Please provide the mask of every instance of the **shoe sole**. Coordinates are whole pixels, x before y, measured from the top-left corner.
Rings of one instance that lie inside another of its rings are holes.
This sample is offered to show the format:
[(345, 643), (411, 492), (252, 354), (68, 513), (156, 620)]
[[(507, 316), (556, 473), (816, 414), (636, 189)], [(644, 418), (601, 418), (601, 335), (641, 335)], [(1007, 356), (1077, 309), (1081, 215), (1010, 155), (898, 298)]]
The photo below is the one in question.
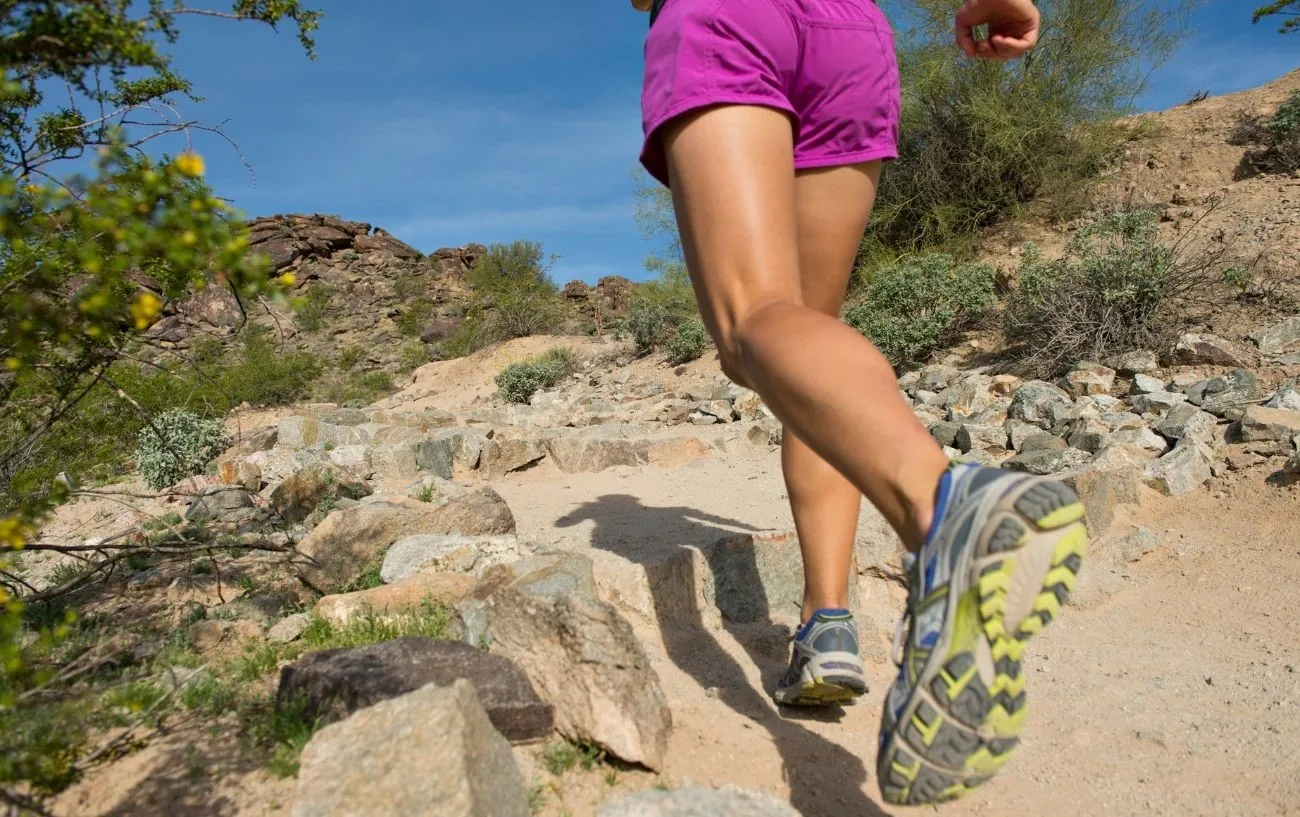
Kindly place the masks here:
[(864, 682), (850, 678), (829, 676), (831, 677), (806, 679), (793, 695), (790, 690), (780, 690), (774, 697), (778, 704), (788, 706), (806, 706), (810, 707), (847, 704), (864, 695), (868, 691)]
[[(1057, 617), (1074, 589), (1087, 544), (1084, 509), (1076, 494), (1061, 482), (1034, 479), (1012, 489), (992, 509), (969, 573), (955, 612), (949, 615), (946, 660), (931, 662), (917, 682), (892, 733), (885, 735), (877, 765), (878, 782), (885, 802), (896, 805), (926, 805), (954, 800), (986, 783), (1006, 763), (1018, 743), (1028, 712), (1021, 662), (1028, 640)], [(1008, 625), (1008, 593), (1017, 575), (1033, 569), (1043, 574), (1028, 610), (1010, 611), (1020, 619), (1013, 632)], [(981, 660), (993, 668), (992, 684), (986, 688), (978, 671)]]

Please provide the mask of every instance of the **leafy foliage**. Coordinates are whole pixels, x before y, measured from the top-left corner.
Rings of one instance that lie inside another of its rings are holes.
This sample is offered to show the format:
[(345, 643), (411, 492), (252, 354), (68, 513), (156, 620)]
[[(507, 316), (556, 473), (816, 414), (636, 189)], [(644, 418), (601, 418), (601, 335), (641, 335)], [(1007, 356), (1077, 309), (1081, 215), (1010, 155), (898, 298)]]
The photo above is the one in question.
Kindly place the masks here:
[(698, 305), (684, 263), (651, 259), (646, 266), (657, 273), (655, 278), (638, 285), (620, 331), (630, 336), (638, 355), (649, 354), (674, 337), (680, 325), (699, 320)]
[(1020, 357), (1041, 375), (1052, 375), (1080, 360), (1104, 361), (1130, 350), (1164, 348), (1180, 327), (1178, 303), (1224, 277), (1220, 265), (1226, 249), (1214, 248), (1194, 254), (1184, 254), (1179, 247), (1162, 245), (1157, 238), (1158, 215), (1149, 209), (1102, 214), (1081, 228), (1070, 241), (1061, 259), (1049, 260), (1033, 245), (1025, 245), (1018, 273), (1019, 286), (1006, 303), (1004, 330), (1009, 340), (1021, 344)]
[(467, 280), (474, 289), (476, 297), (457, 333), (443, 345), (443, 351), (450, 355), (465, 355), (502, 341), (557, 331), (563, 322), (564, 314), (556, 286), (549, 276), (549, 263), (545, 260), (541, 245), (534, 242), (516, 241), (509, 244), (493, 244), (467, 273)]
[(1300, 91), (1294, 91), (1279, 107), (1273, 115), (1267, 118), (1247, 113), (1240, 114), (1229, 140), (1232, 144), (1250, 147), (1243, 157), (1236, 174), (1237, 179), (1263, 173), (1289, 173), (1300, 170)]
[(710, 339), (702, 322), (692, 319), (678, 325), (672, 336), (664, 344), (664, 349), (669, 363), (676, 365), (687, 363), (700, 358), (710, 346)]
[(1300, 0), (1273, 0), (1273, 1), (1255, 10), (1252, 17), (1252, 23), (1258, 23), (1266, 17), (1280, 16), (1287, 18), (1281, 22), (1278, 32), (1282, 34), (1300, 31)]
[(577, 359), (571, 349), (557, 347), (550, 350), (540, 357), (510, 364), (495, 377), (495, 382), (502, 397), (512, 402), (527, 403), (534, 393), (541, 389), (553, 387), (577, 369)]
[(847, 323), (868, 337), (895, 367), (921, 362), (994, 304), (994, 269), (986, 265), (969, 264), (957, 265), (950, 255), (931, 254), (912, 261), (879, 270), (859, 302), (846, 310), (844, 318)]
[(230, 444), (230, 439), (219, 422), (204, 419), (193, 413), (179, 410), (171, 410), (155, 417), (140, 434), (135, 454), (139, 470), (151, 487), (159, 491), (187, 477), (200, 474), (206, 466)]
[(1150, 4), (1142, 0), (1040, 0), (1043, 28), (1039, 46), (1022, 60), (1007, 63), (969, 60), (951, 46), (953, 4), (947, 0), (918, 0), (910, 17), (900, 18), (899, 56), (903, 91), (900, 156), (883, 174), (875, 214), (864, 245), (864, 259), (891, 258), (920, 249), (963, 241), (981, 228), (997, 223), (1035, 198), (1052, 202), (1062, 216), (1071, 216), (1085, 208), (1084, 181), (1095, 175), (1120, 141), (1121, 132), (1108, 122), (1128, 110), (1152, 67), (1167, 59), (1183, 30), (1186, 14), (1196, 0)]

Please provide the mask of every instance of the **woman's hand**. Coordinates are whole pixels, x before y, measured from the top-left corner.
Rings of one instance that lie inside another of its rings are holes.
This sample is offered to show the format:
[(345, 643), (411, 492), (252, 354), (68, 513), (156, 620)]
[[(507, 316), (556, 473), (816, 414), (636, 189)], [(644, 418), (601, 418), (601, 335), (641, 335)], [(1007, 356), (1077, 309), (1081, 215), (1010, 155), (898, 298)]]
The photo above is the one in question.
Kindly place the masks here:
[[(967, 0), (956, 14), (956, 45), (968, 56), (984, 59), (1007, 60), (1020, 57), (1034, 47), (1038, 38), (1040, 15), (1032, 0)], [(988, 24), (988, 38), (979, 42), (974, 39), (973, 28)]]

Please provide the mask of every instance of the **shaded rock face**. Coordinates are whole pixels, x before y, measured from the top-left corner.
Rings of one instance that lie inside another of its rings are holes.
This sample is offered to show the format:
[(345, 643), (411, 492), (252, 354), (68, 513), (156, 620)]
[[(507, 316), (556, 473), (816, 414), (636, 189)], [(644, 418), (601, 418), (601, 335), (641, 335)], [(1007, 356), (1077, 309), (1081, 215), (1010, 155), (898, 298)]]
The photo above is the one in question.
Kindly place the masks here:
[(543, 738), (551, 732), (554, 718), (552, 706), (541, 701), (527, 677), (509, 659), (480, 650), (462, 642), (407, 637), (354, 649), (334, 649), (311, 654), (281, 670), (277, 699), (278, 706), (293, 702), (304, 707), (310, 718), (321, 718), (324, 723), (340, 720), (363, 708), (416, 691), (428, 684), (449, 687), (459, 678), (470, 681), (494, 728), (513, 742)]

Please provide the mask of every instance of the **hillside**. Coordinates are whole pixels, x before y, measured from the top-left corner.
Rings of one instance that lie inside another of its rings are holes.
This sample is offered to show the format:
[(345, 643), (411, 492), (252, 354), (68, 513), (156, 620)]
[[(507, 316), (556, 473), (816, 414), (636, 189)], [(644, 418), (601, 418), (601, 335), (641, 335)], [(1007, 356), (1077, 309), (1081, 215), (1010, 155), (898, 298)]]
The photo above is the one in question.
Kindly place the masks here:
[[(486, 249), (476, 244), (424, 254), (373, 226), (322, 216), (276, 216), (253, 223), (252, 239), (317, 311), (256, 315), (284, 344), (331, 360), (361, 348), (365, 367), (400, 374), (391, 394), (371, 404), (307, 403), (272, 409), (241, 407), (223, 421), (232, 441), (205, 472), (154, 493), (138, 477), (86, 493), (58, 511), (39, 541), (78, 550), (25, 554), (20, 575), (30, 599), (97, 569), (65, 602), (79, 612), (64, 666), (93, 712), (71, 773), (52, 802), (55, 815), (343, 815), (424, 813), (606, 817), (658, 814), (662, 797), (724, 815), (907, 814), (880, 804), (875, 760), (880, 707), (895, 673), (889, 649), (905, 594), (898, 540), (869, 506), (859, 519), (852, 595), (872, 691), (856, 705), (814, 714), (779, 709), (767, 694), (786, 662), (804, 580), (780, 471), (781, 425), (758, 396), (725, 380), (711, 354), (679, 366), (592, 327), (627, 308), (628, 282), (563, 286), (569, 333), (518, 338), (455, 359), (413, 363), (403, 346), (437, 347), (466, 317), (466, 273)], [(1162, 239), (1228, 245), (1250, 281), (1214, 285), (1175, 344), (1114, 360), (1079, 360), (1064, 377), (1038, 381), (1011, 371), (987, 326), (900, 375), (900, 387), (931, 434), (951, 452), (1014, 471), (1060, 476), (1082, 496), (1093, 543), (1066, 613), (1026, 654), (1032, 712), (1023, 742), (994, 782), (943, 810), (951, 815), (1289, 815), (1300, 797), (1300, 749), (1287, 731), (1300, 697), (1300, 646), (1289, 614), (1300, 602), (1300, 207), (1300, 178), (1240, 172), (1248, 147), (1229, 144), (1240, 112), (1267, 113), (1300, 85), (1300, 70), (1262, 88), (1150, 115), (1095, 191), (1099, 205), (1160, 204)], [(982, 251), (1012, 287), (1019, 244), (1029, 239), (1058, 254), (1079, 223), (1048, 227), (1031, 215), (991, 233)], [(232, 327), (230, 304), (196, 300), (158, 324), (156, 336), (178, 344)], [(572, 364), (519, 402), (502, 398), (496, 376), (561, 346)], [(58, 714), (12, 733), (49, 743)], [(62, 606), (36, 605), (52, 621)]]

